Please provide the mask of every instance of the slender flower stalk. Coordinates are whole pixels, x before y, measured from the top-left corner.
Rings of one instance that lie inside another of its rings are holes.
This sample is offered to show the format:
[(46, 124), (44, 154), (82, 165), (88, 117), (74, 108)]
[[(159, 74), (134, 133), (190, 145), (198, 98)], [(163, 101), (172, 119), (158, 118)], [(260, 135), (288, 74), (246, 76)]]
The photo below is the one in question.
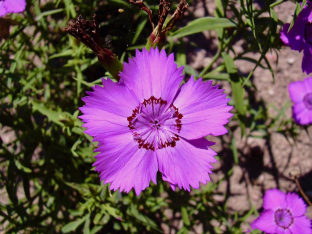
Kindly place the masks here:
[(97, 160), (94, 165), (104, 183), (111, 183), (110, 188), (116, 190), (128, 192), (134, 187), (137, 195), (149, 185), (151, 180), (156, 184), (157, 171), (161, 171), (163, 180), (169, 182), (173, 190), (177, 187), (190, 191), (190, 187), (199, 188), (199, 183), (210, 181), (211, 163), (217, 162), (214, 158), (215, 152), (209, 148), (214, 143), (203, 138), (208, 135), (220, 136), (228, 132), (224, 126), (232, 115), (229, 111), (233, 108), (226, 104), (229, 100), (218, 86), (213, 86), (211, 81), (205, 82), (200, 78), (196, 82), (192, 76), (181, 88), (180, 84), (183, 80), (183, 67), (178, 68), (174, 61), (173, 53), (167, 56), (165, 51), (151, 48), (149, 52), (145, 49), (141, 52), (137, 50), (136, 55), (129, 63), (124, 63), (124, 69), (120, 74), (120, 83), (114, 83), (108, 79), (103, 79), (103, 87), (95, 86), (92, 92), (88, 92), (88, 96), (82, 99), (86, 104), (80, 108), (83, 114), (80, 118), (84, 121), (85, 133), (94, 137), (94, 141), (99, 142), (99, 146), (95, 151), (100, 153), (96, 156)]
[(119, 81), (119, 72), (123, 70), (123, 64), (118, 60), (117, 56), (108, 49), (103, 46), (100, 34), (99, 29), (98, 23), (96, 19), (96, 15), (93, 16), (93, 21), (91, 22), (83, 19), (81, 15), (74, 21), (70, 21), (68, 27), (63, 29), (68, 33), (83, 43), (87, 46), (98, 56), (98, 60), (107, 71), (115, 78)]

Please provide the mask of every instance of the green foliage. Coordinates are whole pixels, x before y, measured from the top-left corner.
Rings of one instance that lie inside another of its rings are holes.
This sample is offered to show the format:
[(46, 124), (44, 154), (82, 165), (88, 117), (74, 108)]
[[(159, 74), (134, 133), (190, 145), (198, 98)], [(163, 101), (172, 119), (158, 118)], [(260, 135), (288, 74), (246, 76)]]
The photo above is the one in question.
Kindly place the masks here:
[[(69, 21), (80, 14), (89, 19), (96, 13), (100, 24), (100, 29), (103, 40), (110, 34), (113, 38), (111, 50), (122, 60), (127, 61), (134, 53), (134, 48), (142, 48), (152, 30), (146, 14), (125, 1), (117, 0), (98, 1), (67, 0), (39, 1), (28, 1), (27, 9), (24, 13), (11, 15), (17, 24), (12, 25), (10, 37), (0, 43), (1, 102), (0, 125), (2, 132), (0, 155), (0, 178), (1, 183), (0, 226), (4, 227), (6, 233), (79, 233), (162, 233), (165, 227), (178, 233), (190, 233), (200, 222), (205, 233), (219, 233), (225, 229), (225, 233), (242, 233), (241, 226), (251, 214), (258, 214), (254, 208), (248, 213), (229, 214), (224, 204), (214, 201), (213, 196), (216, 184), (210, 183), (190, 192), (180, 191), (172, 191), (167, 183), (163, 182), (159, 174), (157, 185), (152, 185), (137, 197), (132, 190), (129, 194), (110, 191), (107, 185), (101, 185), (98, 174), (93, 169), (95, 143), (90, 136), (84, 134), (78, 108), (83, 105), (81, 99), (90, 88), (96, 84), (100, 84), (105, 72), (90, 49), (63, 31)], [(271, 65), (264, 55), (269, 51), (280, 48), (277, 25), (281, 25), (274, 10), (273, 1), (266, 0), (266, 8), (256, 9), (252, 0), (239, 0), (240, 7), (235, 6), (235, 1), (216, 0), (217, 7), (214, 17), (208, 17), (192, 20), (186, 26), (181, 23), (168, 37), (167, 51), (175, 51), (177, 63), (184, 66), (187, 77), (191, 75), (197, 78), (221, 80), (231, 84), (233, 99), (230, 104), (235, 107), (233, 120), (238, 120), (238, 124), (228, 130), (231, 137), (233, 128), (241, 128), (242, 135), (269, 139), (272, 132), (281, 132), (288, 138), (296, 135), (297, 129), (292, 120), (285, 118), (285, 107), (281, 110), (276, 118), (269, 117), (265, 105), (255, 105), (252, 93), (256, 90), (250, 79), (254, 71), (258, 67), (269, 69), (274, 77)], [(188, 66), (185, 51), (186, 46), (197, 47), (192, 42), (184, 43), (183, 38), (206, 30), (215, 30), (218, 37), (218, 48), (210, 64), (199, 72)], [(246, 76), (241, 75), (235, 66), (235, 60), (244, 60), (254, 64), (254, 70)], [(244, 40), (246, 48), (241, 54), (235, 54), (231, 44), (238, 39)], [(237, 147), (234, 140), (227, 145), (232, 150), (235, 163), (239, 163)], [(146, 4), (153, 10), (155, 19), (159, 2), (150, 0)], [(247, 52), (257, 52), (261, 55), (259, 60), (248, 57)], [(233, 16), (226, 19), (226, 9), (231, 9)], [(219, 59), (222, 63), (213, 69), (213, 64)], [(181, 221), (183, 226), (173, 225), (175, 220)], [(218, 226), (212, 226), (210, 221), (217, 221)], [(301, 11), (297, 3), (296, 13)]]

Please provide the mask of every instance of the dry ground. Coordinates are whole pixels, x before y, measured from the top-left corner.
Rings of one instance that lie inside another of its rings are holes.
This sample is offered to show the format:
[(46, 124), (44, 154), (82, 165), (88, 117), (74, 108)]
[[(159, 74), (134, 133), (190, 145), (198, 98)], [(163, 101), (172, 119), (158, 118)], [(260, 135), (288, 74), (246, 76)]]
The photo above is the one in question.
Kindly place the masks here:
[[(258, 209), (262, 206), (262, 198), (264, 193), (267, 189), (276, 188), (286, 192), (289, 191), (299, 192), (298, 188), (289, 173), (296, 171), (300, 173), (300, 182), (305, 192), (312, 201), (312, 143), (306, 131), (301, 130), (297, 139), (293, 140), (288, 140), (281, 134), (277, 133), (273, 133), (270, 141), (254, 138), (240, 138), (240, 129), (237, 129), (235, 134), (237, 146), (240, 153), (240, 161), (239, 165), (234, 165), (232, 176), (220, 183), (217, 189), (216, 200), (222, 202), (226, 202), (229, 211), (233, 212), (238, 211), (242, 212), (247, 211), (251, 208), (249, 201)], [(273, 53), (268, 53), (266, 56), (274, 67), (275, 79), (275, 84), (269, 71), (261, 68), (257, 68), (252, 79), (257, 89), (256, 94), (256, 100), (264, 102), (269, 114), (276, 117), (277, 112), (270, 106), (274, 106), (280, 109), (288, 102), (291, 104), (287, 87), (290, 82), (301, 80), (309, 76), (302, 72), (301, 67), (301, 63), (303, 54), (292, 50), (285, 46), (278, 52), (278, 57)], [(213, 33), (205, 33), (195, 41), (198, 45), (196, 52), (192, 51), (188, 52), (188, 62), (194, 68), (199, 70), (209, 63), (216, 49), (216, 40)], [(228, 159), (228, 153), (221, 146), (220, 138), (209, 138), (217, 142), (214, 148), (223, 160), (215, 165), (215, 173), (211, 176), (214, 183), (224, 177), (224, 172), (230, 169), (234, 162)], [(199, 1), (191, 7), (196, 17), (212, 16), (215, 8), (214, 1), (210, 0)], [(286, 23), (291, 21), (295, 6), (293, 2), (288, 1), (276, 7), (279, 19)], [(236, 61), (236, 65), (242, 74), (248, 74), (255, 65), (245, 61)], [(237, 41), (234, 46), (236, 52), (244, 51), (242, 41)], [(290, 118), (292, 114), (290, 104), (286, 111), (286, 118)], [(309, 207), (307, 214), (312, 219), (312, 207)], [(230, 196), (225, 200), (223, 195), (226, 191), (230, 192)], [(308, 126), (307, 130), (310, 136), (312, 136), (312, 126)], [(260, 54), (256, 54), (249, 53), (250, 57), (258, 58)], [(226, 92), (230, 93), (229, 87), (223, 83)], [(251, 216), (249, 221), (251, 221), (256, 217)], [(277, 57), (279, 63), (276, 65)]]

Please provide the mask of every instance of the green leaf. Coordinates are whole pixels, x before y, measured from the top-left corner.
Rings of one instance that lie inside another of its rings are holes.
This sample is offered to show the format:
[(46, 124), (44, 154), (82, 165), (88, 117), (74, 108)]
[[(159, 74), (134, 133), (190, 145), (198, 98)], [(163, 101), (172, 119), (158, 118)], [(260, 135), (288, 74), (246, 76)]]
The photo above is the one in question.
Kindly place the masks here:
[(90, 234), (94, 234), (101, 230), (103, 227), (104, 226), (94, 226), (90, 232)]
[(238, 151), (236, 145), (236, 141), (234, 137), (232, 137), (231, 145), (232, 153), (233, 151), (234, 162), (237, 166), (238, 163)]
[(49, 57), (49, 59), (58, 58), (60, 57), (73, 56), (73, 50), (71, 49), (63, 51), (61, 53), (55, 54)]
[(18, 169), (24, 171), (26, 173), (31, 173), (32, 171), (32, 170), (24, 166), (17, 160), (15, 160), (15, 164)]
[(88, 214), (86, 219), (83, 231), (84, 234), (90, 234), (90, 214)]
[(230, 79), (229, 74), (225, 73), (221, 73), (211, 72), (206, 74), (201, 78), (205, 79), (220, 80), (224, 80), (229, 81)]
[(148, 20), (147, 18), (143, 20), (138, 24), (135, 35), (134, 36), (132, 42), (132, 44), (136, 44), (135, 43), (140, 35)]
[(85, 221), (88, 215), (91, 215), (89, 214), (86, 215), (82, 218), (75, 221), (73, 221), (69, 223), (62, 227), (61, 231), (64, 233), (69, 233), (67, 232), (75, 231), (78, 227), (79, 226)]
[(52, 10), (43, 12), (36, 17), (35, 20), (37, 21), (41, 20), (42, 17), (47, 16), (54, 14), (59, 13), (64, 11), (64, 9), (54, 9), (56, 10)]
[(190, 226), (191, 223), (190, 222), (189, 216), (188, 215), (187, 210), (183, 205), (181, 208), (181, 212), (182, 218), (184, 225), (189, 226)]
[(159, 230), (155, 222), (137, 210), (137, 208), (133, 205), (135, 204), (131, 204), (131, 205), (128, 210), (129, 214), (130, 215), (134, 216), (136, 219), (145, 225), (154, 229), (160, 232), (160, 228)]
[(36, 101), (31, 100), (30, 103), (31, 101), (33, 111), (38, 111), (42, 114), (48, 117), (49, 120), (61, 126), (65, 126), (64, 125), (60, 120), (60, 114), (63, 114), (58, 112), (47, 108), (39, 103), (34, 102)]
[(201, 17), (203, 18), (196, 19), (190, 22), (189, 24), (170, 35), (172, 36), (179, 37), (181, 37), (202, 32), (204, 31), (218, 29), (222, 28), (235, 27), (237, 23), (228, 19), (224, 18), (205, 17)]
[(243, 101), (244, 91), (237, 69), (234, 63), (234, 61), (231, 57), (231, 56), (224, 52), (222, 53), (222, 57), (223, 57), (226, 69), (230, 77), (232, 90), (234, 101), (235, 105), (234, 103), (235, 108), (240, 115), (245, 115), (245, 109)]
[(231, 83), (232, 93), (234, 101), (234, 106), (238, 113), (238, 116), (239, 124), (241, 128), (241, 134), (243, 137), (245, 130), (245, 112), (246, 110), (244, 104), (244, 89), (241, 81), (236, 67), (233, 60), (230, 55), (225, 52), (222, 52), (222, 57), (223, 57), (226, 69), (230, 77)]

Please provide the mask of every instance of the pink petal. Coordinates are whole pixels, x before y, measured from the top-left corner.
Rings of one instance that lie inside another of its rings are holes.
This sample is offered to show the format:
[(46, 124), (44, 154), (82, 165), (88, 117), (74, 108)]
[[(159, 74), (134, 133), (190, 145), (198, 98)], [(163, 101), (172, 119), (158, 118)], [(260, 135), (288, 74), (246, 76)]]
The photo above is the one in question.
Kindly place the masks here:
[(163, 49), (160, 53), (157, 48), (155, 49), (151, 48), (149, 52), (144, 48), (143, 48), (142, 52), (136, 51), (136, 57), (133, 58), (133, 60), (129, 60), (129, 63), (124, 63), (124, 70), (120, 74), (121, 80), (123, 80), (130, 89), (133, 90), (141, 102), (148, 99), (152, 96), (156, 98), (161, 98), (171, 104), (171, 103), (179, 88), (179, 86), (183, 78), (182, 71), (183, 73), (183, 67), (178, 68), (177, 70), (177, 66), (174, 62), (174, 58), (172, 53), (167, 57), (166, 53)]
[(222, 94), (224, 90), (218, 88), (218, 86), (212, 86), (212, 81), (203, 82), (201, 78), (196, 81), (195, 82), (192, 76), (187, 83), (182, 86), (180, 91), (173, 104), (179, 111), (183, 115), (182, 120), (182, 126), (181, 130), (178, 134), (188, 139), (195, 139), (203, 137), (210, 134), (215, 136), (227, 133), (227, 129), (223, 126), (229, 121), (228, 119), (233, 115), (229, 112), (233, 107), (227, 105), (228, 99), (225, 94)]
[(171, 184), (172, 189), (177, 186), (186, 190), (190, 191), (190, 186), (194, 188), (199, 188), (199, 183), (207, 184), (205, 183), (210, 180), (208, 173), (211, 173), (211, 163), (217, 162), (216, 161), (213, 156), (217, 154), (208, 147), (214, 144), (203, 138), (189, 141), (182, 138), (176, 142), (176, 146), (164, 148), (157, 150), (157, 155), (158, 161), (159, 171), (163, 173), (163, 179)]
[(289, 229), (285, 229), (278, 226), (277, 227), (276, 232), (274, 233), (279, 234), (294, 234), (292, 233), (291, 233)]
[(268, 209), (275, 211), (278, 209), (284, 209), (287, 207), (286, 198), (286, 194), (282, 192), (277, 189), (270, 189), (272, 190), (267, 190), (264, 196), (264, 201), (263, 208), (266, 210), (270, 210)]
[(303, 80), (304, 86), (305, 86), (308, 93), (312, 93), (312, 77), (308, 77)]
[(306, 86), (305, 86), (304, 82), (300, 81), (295, 81), (297, 82), (293, 82), (288, 85), (289, 94), (292, 101), (296, 103), (298, 102), (302, 102), (304, 97), (307, 92)]
[(111, 183), (110, 188), (116, 190), (120, 187), (120, 191), (124, 191), (128, 192), (133, 188), (135, 188), (136, 194), (139, 195), (141, 191), (148, 187), (151, 179), (156, 185), (157, 163), (157, 159), (155, 154), (152, 150), (139, 149), (137, 144), (133, 139), (132, 134), (124, 134), (104, 139), (104, 144), (94, 151), (101, 152), (101, 153), (94, 157), (98, 160), (93, 165), (100, 174), (100, 179), (105, 181), (103, 183)]
[(3, 0), (5, 1), (0, 1), (0, 17), (1, 17), (9, 13), (16, 13), (24, 11), (26, 6), (26, 1), (24, 0)]
[(128, 193), (133, 187), (135, 189), (136, 195), (140, 194), (142, 190), (149, 186), (151, 179), (157, 185), (157, 181), (156, 177), (158, 169), (157, 163), (157, 159), (155, 151), (143, 149), (144, 148), (138, 149), (137, 145), (137, 149), (130, 159), (119, 172), (118, 174), (114, 175), (114, 179), (111, 184), (110, 189), (116, 190), (120, 187), (120, 191), (124, 191)]
[[(311, 123), (312, 110), (304, 109), (303, 108), (301, 112), (298, 111), (297, 113), (296, 108), (300, 107), (301, 109), (302, 105), (297, 104), (293, 106), (293, 115), (294, 119), (298, 124), (302, 125), (306, 125)], [(304, 105), (304, 102), (303, 104)]]
[(280, 38), (285, 44), (289, 46), (294, 50), (301, 51), (307, 43), (306, 42), (304, 37), (306, 24), (311, 21), (312, 17), (311, 11), (309, 7), (305, 6), (298, 16), (293, 26), (289, 32), (288, 31), (290, 24), (285, 24), (282, 29)]
[(301, 216), (305, 214), (306, 212), (306, 206), (302, 198), (300, 198), (297, 194), (293, 193), (287, 193), (286, 197), (287, 207), (290, 211), (294, 217)]
[(312, 45), (308, 44), (310, 43), (305, 43), (304, 46), (304, 50), (302, 64), (302, 70), (304, 73), (305, 71), (307, 75), (308, 74), (312, 72), (312, 65), (311, 67), (312, 59)]
[(127, 117), (132, 115), (132, 111), (141, 103), (139, 101), (132, 91), (123, 83), (115, 83), (109, 79), (102, 79), (103, 87), (97, 85), (93, 87), (94, 92), (86, 92), (90, 95), (81, 99), (86, 103), (85, 107), (90, 107), (96, 109), (103, 110), (110, 113), (120, 116)]
[(258, 229), (267, 233), (271, 234), (276, 233), (276, 230), (277, 226), (275, 222), (274, 211), (272, 210), (264, 210), (256, 220), (252, 222), (250, 226), (254, 229)]
[(281, 36), (280, 37), (283, 42), (287, 45), (291, 47), (291, 49), (296, 50), (300, 52), (303, 48), (304, 44), (304, 39), (305, 23), (299, 23), (298, 18), (289, 32), (288, 31), (290, 24), (284, 24), (283, 28), (281, 32)]
[(311, 220), (306, 217), (307, 216), (304, 216), (300, 217), (296, 217), (294, 220), (293, 226), (292, 224), (289, 228), (292, 234), (312, 234), (312, 231)]
[(115, 83), (110, 80), (103, 80), (104, 87), (97, 86), (93, 87), (94, 92), (88, 92), (89, 96), (83, 98), (85, 105), (79, 109), (83, 112), (83, 116), (79, 116), (85, 124), (82, 126), (88, 129), (84, 132), (94, 137), (94, 141), (102, 142), (105, 137), (126, 133), (132, 133), (128, 126), (129, 124), (127, 117), (131, 116), (133, 110), (139, 105), (139, 101), (129, 89), (123, 84), (119, 84)]

